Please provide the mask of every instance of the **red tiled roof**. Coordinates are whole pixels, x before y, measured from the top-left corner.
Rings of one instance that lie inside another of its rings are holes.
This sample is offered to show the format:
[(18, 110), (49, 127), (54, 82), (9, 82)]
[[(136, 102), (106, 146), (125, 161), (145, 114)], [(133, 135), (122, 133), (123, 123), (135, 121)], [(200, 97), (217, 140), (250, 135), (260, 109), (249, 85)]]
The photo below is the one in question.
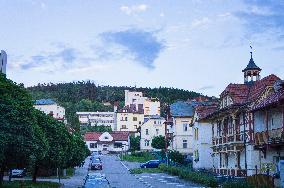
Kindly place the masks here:
[(249, 86), (245, 84), (229, 84), (221, 94), (220, 97), (222, 97), (228, 94), (232, 99), (234, 104), (241, 104), (246, 102), (249, 92)]
[(247, 84), (229, 84), (221, 94), (220, 97), (222, 97), (228, 94), (232, 99), (234, 104), (243, 104), (247, 102), (252, 102), (256, 100), (268, 86), (271, 86), (272, 87), (274, 83), (278, 80), (280, 80), (280, 78), (273, 74), (272, 74), (260, 80), (256, 81), (251, 85)]
[(284, 101), (284, 89), (282, 89), (277, 92), (273, 93), (263, 100), (258, 104), (257, 105), (253, 107), (253, 111), (261, 109), (274, 104), (281, 101)]
[(270, 86), (272, 87), (277, 80), (280, 80), (280, 78), (273, 74), (270, 75), (260, 80), (255, 82), (252, 87), (251, 90), (250, 95), (248, 99), (250, 102), (254, 102), (262, 93), (268, 86)]
[(215, 105), (212, 106), (211, 104), (210, 106), (206, 105), (201, 105), (203, 106), (197, 106), (195, 109), (195, 110), (198, 115), (199, 119), (203, 119), (204, 118), (215, 111), (217, 111), (215, 110), (219, 107)]
[[(129, 132), (125, 131), (115, 131), (110, 133), (109, 133), (113, 138), (114, 141), (128, 141)], [(86, 141), (99, 141), (99, 137), (104, 133), (98, 132), (87, 132), (86, 134), (85, 132), (84, 139)]]

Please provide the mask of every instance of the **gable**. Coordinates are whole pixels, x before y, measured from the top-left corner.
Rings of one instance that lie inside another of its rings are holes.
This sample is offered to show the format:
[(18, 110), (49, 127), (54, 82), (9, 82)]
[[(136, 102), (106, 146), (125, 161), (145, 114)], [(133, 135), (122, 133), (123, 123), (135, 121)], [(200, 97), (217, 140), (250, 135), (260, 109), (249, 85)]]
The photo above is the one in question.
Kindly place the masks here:
[(107, 132), (104, 132), (99, 138), (100, 141), (113, 141), (113, 137)]

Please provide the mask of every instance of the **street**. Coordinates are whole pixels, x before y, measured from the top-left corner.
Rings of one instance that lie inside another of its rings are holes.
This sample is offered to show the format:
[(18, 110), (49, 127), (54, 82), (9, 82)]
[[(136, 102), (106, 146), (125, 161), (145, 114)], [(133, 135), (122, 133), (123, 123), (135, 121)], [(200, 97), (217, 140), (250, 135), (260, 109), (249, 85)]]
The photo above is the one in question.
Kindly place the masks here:
[[(163, 173), (152, 173), (134, 174), (130, 174), (128, 169), (135, 168), (139, 168), (139, 163), (132, 162), (122, 161), (115, 155), (102, 155), (101, 158), (103, 165), (103, 170), (94, 171), (104, 174), (109, 181), (112, 188), (170, 188), (177, 187), (175, 188), (182, 187), (202, 187), (202, 186), (189, 182), (182, 180), (175, 176), (171, 176), (167, 174)], [(88, 166), (90, 161), (90, 157), (85, 159), (85, 163), (83, 167), (78, 167), (76, 168), (74, 176), (66, 179), (61, 179), (62, 187), (67, 188), (82, 188), (84, 180), (88, 172)], [(38, 178), (37, 181), (47, 181), (58, 182), (58, 179), (52, 178), (54, 179), (44, 178)], [(23, 178), (14, 178), (11, 180), (20, 180)], [(8, 180), (8, 176), (3, 179)], [(27, 176), (26, 180), (31, 180)]]

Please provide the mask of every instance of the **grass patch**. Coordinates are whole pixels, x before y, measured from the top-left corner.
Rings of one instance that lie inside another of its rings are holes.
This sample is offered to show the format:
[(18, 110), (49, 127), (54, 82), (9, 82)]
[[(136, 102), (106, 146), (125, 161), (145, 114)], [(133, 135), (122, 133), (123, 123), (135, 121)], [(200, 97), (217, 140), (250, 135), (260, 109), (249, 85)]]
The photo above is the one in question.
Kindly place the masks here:
[(162, 171), (158, 168), (133, 168), (135, 169), (130, 169), (130, 173), (133, 174), (149, 173), (162, 173)]
[(61, 184), (54, 182), (37, 182), (35, 183), (31, 181), (27, 180), (23, 181), (14, 181), (10, 182), (4, 181), (2, 186), (0, 187), (5, 188), (22, 188), (20, 187), (25, 188), (58, 188), (62, 185)]
[(155, 158), (151, 153), (147, 152), (140, 152), (138, 153), (133, 153), (130, 155), (126, 154), (128, 155), (122, 155), (121, 158), (122, 160), (132, 162), (138, 162), (142, 163), (146, 162), (150, 160), (154, 160)]

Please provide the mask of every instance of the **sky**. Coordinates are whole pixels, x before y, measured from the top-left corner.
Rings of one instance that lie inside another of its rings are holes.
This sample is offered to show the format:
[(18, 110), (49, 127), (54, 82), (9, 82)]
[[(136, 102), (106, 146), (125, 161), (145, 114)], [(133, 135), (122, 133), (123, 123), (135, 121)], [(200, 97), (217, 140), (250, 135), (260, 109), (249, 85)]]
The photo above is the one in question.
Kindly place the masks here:
[(18, 83), (24, 83), (26, 87), (44, 83), (57, 83), (90, 80), (100, 85), (130, 86), (145, 87), (171, 87), (194, 91), (210, 96), (218, 96), (229, 83), (243, 83), (243, 70), (249, 62), (251, 46), (255, 63), (262, 69), (261, 76), (264, 77), (274, 73), (284, 80), (284, 0), (266, 0), (239, 1), (221, 0), (156, 0), (150, 1), (112, 0), (12, 0), (0, 0), (0, 25), (0, 48), (6, 51), (8, 55), (7, 77)]

